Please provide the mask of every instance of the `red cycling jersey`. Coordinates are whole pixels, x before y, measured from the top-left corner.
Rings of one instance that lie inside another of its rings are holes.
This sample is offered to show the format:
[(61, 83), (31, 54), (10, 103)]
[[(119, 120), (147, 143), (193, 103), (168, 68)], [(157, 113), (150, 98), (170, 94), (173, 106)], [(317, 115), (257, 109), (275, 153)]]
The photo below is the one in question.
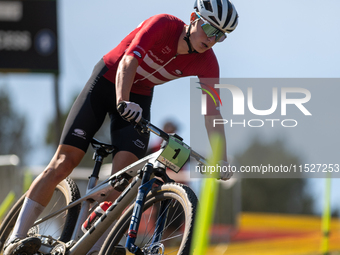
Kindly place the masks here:
[[(105, 73), (104, 77), (114, 83), (119, 62), (124, 55), (130, 55), (136, 58), (139, 63), (131, 90), (134, 93), (144, 95), (151, 95), (152, 88), (156, 85), (162, 84), (171, 80), (188, 76), (197, 76), (200, 78), (219, 78), (219, 66), (215, 54), (211, 48), (203, 53), (199, 53), (177, 55), (177, 49), (179, 38), (184, 28), (185, 23), (179, 19), (171, 15), (165, 14), (159, 14), (148, 19), (143, 22), (127, 36), (121, 42), (118, 46), (113, 49), (103, 57), (105, 63), (109, 70)], [(218, 113), (218, 107), (212, 107), (208, 107), (209, 111), (208, 115), (213, 115)]]

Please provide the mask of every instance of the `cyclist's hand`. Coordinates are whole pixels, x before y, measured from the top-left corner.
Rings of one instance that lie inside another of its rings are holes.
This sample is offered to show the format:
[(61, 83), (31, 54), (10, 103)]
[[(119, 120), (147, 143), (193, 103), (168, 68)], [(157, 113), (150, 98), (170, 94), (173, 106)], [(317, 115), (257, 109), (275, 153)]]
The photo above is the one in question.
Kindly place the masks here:
[(220, 176), (219, 180), (220, 179), (225, 181), (228, 180), (233, 176), (233, 172), (230, 170), (229, 163), (226, 161), (221, 160), (220, 162), (219, 160), (219, 165), (221, 166), (221, 170), (219, 174)]
[(117, 109), (120, 114), (122, 117), (124, 119), (130, 122), (134, 121), (134, 122), (138, 123), (141, 120), (142, 116), (142, 109), (138, 104), (131, 102), (127, 101), (123, 101), (118, 104)]

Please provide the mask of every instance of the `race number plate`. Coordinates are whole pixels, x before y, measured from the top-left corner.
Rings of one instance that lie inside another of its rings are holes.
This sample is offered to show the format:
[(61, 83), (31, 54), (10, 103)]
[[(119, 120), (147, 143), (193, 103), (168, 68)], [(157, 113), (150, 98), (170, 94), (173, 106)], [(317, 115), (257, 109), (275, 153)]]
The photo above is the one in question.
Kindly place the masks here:
[(184, 165), (187, 161), (190, 156), (190, 147), (181, 141), (171, 136), (170, 135), (169, 141), (167, 145), (163, 151), (157, 159), (158, 161), (177, 173)]

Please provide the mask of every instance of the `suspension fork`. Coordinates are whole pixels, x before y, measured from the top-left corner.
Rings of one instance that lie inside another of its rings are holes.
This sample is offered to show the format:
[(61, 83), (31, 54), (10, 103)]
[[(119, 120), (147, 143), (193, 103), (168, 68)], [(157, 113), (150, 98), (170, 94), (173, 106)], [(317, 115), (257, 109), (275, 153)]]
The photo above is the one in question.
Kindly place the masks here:
[[(133, 254), (142, 255), (144, 254), (139, 247), (135, 245), (135, 243), (142, 214), (145, 200), (146, 196), (152, 188), (152, 185), (158, 180), (154, 178), (150, 180), (152, 174), (154, 170), (152, 163), (147, 163), (142, 170), (143, 175), (141, 185), (139, 188), (131, 220), (125, 247)], [(163, 229), (165, 223), (166, 217), (158, 222), (156, 226), (159, 232), (157, 236), (161, 236)], [(162, 214), (166, 216), (167, 212)], [(156, 242), (158, 240), (154, 238)], [(165, 206), (160, 206), (163, 207)], [(163, 210), (164, 212), (164, 207)]]

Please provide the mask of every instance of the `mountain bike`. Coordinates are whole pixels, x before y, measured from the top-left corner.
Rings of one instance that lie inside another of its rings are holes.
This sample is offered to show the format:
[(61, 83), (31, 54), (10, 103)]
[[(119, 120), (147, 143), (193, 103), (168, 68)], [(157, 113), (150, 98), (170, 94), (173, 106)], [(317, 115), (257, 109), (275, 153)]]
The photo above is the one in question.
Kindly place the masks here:
[[(166, 133), (149, 122), (143, 119), (135, 127), (142, 135), (151, 132), (162, 138), (163, 142), (161, 149), (137, 161), (114, 174), (104, 181), (97, 184), (103, 159), (116, 150), (114, 146), (93, 139), (91, 143), (95, 150), (94, 157), (95, 162), (92, 174), (89, 178), (86, 194), (82, 198), (76, 184), (70, 177), (63, 180), (56, 188), (50, 202), (34, 225), (29, 231), (28, 236), (38, 236), (41, 240), (42, 244), (37, 254), (66, 255), (85, 255), (107, 229), (112, 228), (105, 241), (100, 251), (99, 255), (109, 255), (120, 254), (118, 249), (124, 248), (132, 254), (153, 254), (176, 254), (185, 255), (190, 253), (192, 235), (197, 204), (197, 198), (195, 194), (188, 186), (175, 182), (167, 175), (166, 167), (178, 173), (190, 157), (194, 158), (200, 166), (207, 165), (206, 160), (184, 143), (178, 135)], [(105, 201), (109, 193), (114, 190), (121, 191), (120, 195), (87, 232), (83, 232), (81, 228), (82, 224), (97, 206), (101, 202)], [(1, 251), (13, 228), (25, 196), (22, 196), (7, 214), (0, 227), (0, 247)]]

